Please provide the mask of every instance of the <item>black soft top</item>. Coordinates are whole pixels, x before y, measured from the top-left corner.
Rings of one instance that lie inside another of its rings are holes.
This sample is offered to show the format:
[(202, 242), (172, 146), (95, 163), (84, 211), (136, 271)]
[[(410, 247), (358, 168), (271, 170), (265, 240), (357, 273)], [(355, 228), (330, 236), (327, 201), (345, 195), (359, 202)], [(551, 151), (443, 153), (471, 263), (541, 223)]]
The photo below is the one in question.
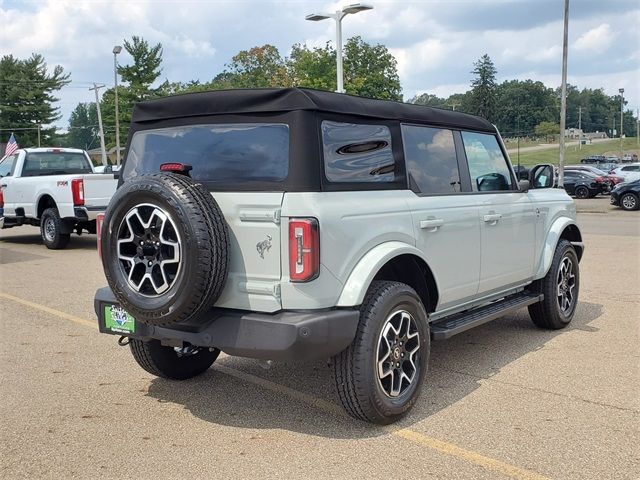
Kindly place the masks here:
[(303, 88), (268, 88), (266, 89), (242, 89), (209, 91), (176, 95), (137, 103), (133, 109), (132, 123), (142, 123), (196, 116), (221, 115), (279, 113), (297, 111), (312, 111), (378, 119), (389, 119), (412, 123), (437, 125), (495, 133), (493, 125), (483, 118), (463, 113), (437, 108), (383, 100), (378, 100), (343, 94)]

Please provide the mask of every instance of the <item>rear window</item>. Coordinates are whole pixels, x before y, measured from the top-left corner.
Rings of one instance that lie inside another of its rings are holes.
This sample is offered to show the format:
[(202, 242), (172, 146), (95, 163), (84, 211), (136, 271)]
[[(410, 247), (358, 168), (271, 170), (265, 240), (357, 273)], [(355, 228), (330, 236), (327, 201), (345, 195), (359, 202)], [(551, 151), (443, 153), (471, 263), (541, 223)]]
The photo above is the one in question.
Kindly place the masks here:
[(27, 153), (22, 171), (22, 177), (37, 176), (55, 175), (82, 174), (93, 173), (90, 162), (84, 154), (80, 152), (53, 152), (35, 152)]
[(188, 164), (194, 167), (190, 175), (199, 181), (210, 182), (269, 181), (282, 181), (287, 177), (289, 165), (289, 127), (285, 124), (215, 124), (172, 127), (136, 132), (133, 136), (123, 173), (124, 180), (142, 174), (159, 172), (162, 163), (177, 162)]

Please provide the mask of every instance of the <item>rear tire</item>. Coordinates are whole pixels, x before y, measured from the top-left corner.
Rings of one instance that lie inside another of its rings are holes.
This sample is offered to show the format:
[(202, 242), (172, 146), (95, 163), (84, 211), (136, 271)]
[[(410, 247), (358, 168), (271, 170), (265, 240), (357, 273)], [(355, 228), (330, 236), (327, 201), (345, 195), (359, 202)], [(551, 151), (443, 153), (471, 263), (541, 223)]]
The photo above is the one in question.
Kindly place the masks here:
[(588, 198), (590, 193), (589, 192), (588, 188), (583, 186), (578, 186), (575, 190), (575, 197), (580, 199), (584, 199)]
[(349, 415), (361, 420), (379, 424), (388, 424), (397, 420), (410, 410), (418, 398), (426, 374), (430, 347), (428, 317), (420, 298), (412, 288), (402, 283), (387, 281), (376, 281), (371, 284), (360, 310), (360, 320), (355, 338), (349, 347), (334, 357), (333, 365), (337, 390), (343, 406)]
[(42, 240), (45, 246), (50, 249), (62, 249), (66, 247), (70, 239), (70, 234), (66, 233), (62, 233), (64, 224), (59, 215), (57, 208), (47, 208), (42, 214), (40, 226)]
[(546, 276), (535, 283), (533, 290), (545, 295), (543, 301), (529, 306), (528, 310), (533, 323), (540, 328), (555, 330), (565, 328), (572, 320), (577, 306), (579, 293), (579, 265), (577, 255), (574, 248), (569, 241), (561, 239), (558, 243), (550, 269)]
[(133, 356), (137, 363), (145, 370), (149, 373), (158, 377), (176, 380), (185, 380), (201, 374), (208, 370), (217, 358), (220, 352), (217, 348), (212, 350), (205, 348), (198, 349), (195, 353), (183, 356), (179, 356), (173, 347), (163, 346), (159, 340), (142, 341), (137, 339), (130, 339), (130, 349)]
[(638, 210), (640, 207), (640, 202), (638, 196), (632, 193), (624, 193), (621, 197), (619, 202), (620, 206), (623, 210), (632, 211)]

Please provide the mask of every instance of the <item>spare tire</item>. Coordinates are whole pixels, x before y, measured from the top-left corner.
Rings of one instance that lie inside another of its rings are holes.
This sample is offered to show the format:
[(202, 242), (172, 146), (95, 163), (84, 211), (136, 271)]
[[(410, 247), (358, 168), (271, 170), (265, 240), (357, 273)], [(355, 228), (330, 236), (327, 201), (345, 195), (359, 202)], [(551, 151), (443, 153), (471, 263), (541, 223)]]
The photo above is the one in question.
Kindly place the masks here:
[(229, 257), (229, 233), (223, 214), (212, 196), (202, 185), (183, 175), (167, 173), (138, 176), (125, 182), (116, 192), (109, 203), (104, 220), (101, 240), (103, 268), (110, 287), (121, 306), (137, 320), (149, 325), (162, 326), (184, 323), (211, 307), (222, 292), (227, 276)]

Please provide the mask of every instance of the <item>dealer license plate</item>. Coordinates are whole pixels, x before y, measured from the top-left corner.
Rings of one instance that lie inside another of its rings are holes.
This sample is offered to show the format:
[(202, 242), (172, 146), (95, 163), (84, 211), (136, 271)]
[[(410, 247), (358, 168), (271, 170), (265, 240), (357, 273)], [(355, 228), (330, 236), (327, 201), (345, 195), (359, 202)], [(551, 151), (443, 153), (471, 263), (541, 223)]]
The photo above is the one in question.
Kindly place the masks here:
[(104, 305), (104, 320), (106, 329), (114, 332), (126, 334), (135, 333), (135, 329), (136, 323), (134, 318), (130, 315), (121, 307), (117, 305)]

